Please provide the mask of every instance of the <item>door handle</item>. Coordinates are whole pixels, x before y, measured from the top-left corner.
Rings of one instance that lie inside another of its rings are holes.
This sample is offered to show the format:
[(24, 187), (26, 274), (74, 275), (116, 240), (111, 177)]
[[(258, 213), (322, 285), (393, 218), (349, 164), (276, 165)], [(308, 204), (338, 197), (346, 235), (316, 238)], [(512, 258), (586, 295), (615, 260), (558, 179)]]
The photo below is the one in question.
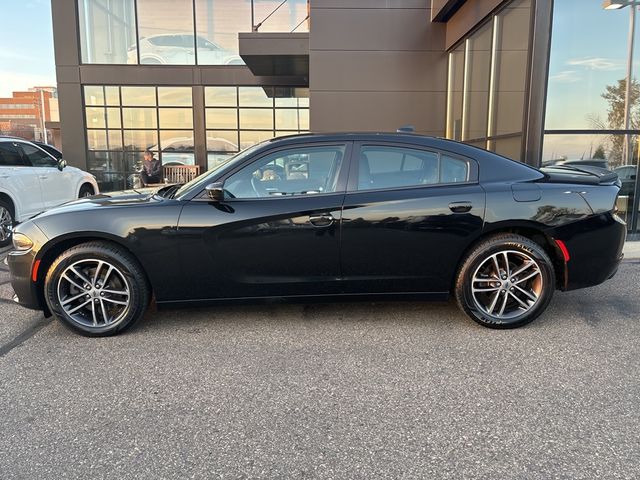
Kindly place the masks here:
[(3, 174), (4, 175), (0, 175), (0, 178), (5, 179), (9, 178), (11, 176), (7, 175)]
[(39, 178), (42, 179), (47, 179), (48, 177), (48, 175), (39, 175)]
[(327, 227), (333, 224), (335, 218), (329, 213), (325, 213), (321, 214), (314, 214), (309, 216), (309, 221), (313, 226), (318, 227)]
[(471, 202), (466, 201), (462, 201), (460, 202), (451, 202), (449, 205), (449, 209), (454, 213), (464, 213), (468, 212), (472, 209), (472, 205)]

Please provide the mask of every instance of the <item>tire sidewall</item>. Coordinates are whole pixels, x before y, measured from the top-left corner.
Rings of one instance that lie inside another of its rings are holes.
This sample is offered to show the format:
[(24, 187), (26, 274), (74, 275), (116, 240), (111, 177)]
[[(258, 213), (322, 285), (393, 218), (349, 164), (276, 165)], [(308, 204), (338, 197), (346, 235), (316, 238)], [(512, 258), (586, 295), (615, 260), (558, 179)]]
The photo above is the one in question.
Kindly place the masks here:
[[(515, 328), (531, 322), (541, 314), (549, 304), (555, 288), (555, 276), (552, 265), (548, 256), (541, 247), (532, 242), (504, 241), (500, 241), (474, 252), (464, 267), (462, 282), (463, 309), (476, 321), (482, 325), (494, 328)], [(471, 279), (476, 270), (490, 255), (507, 250), (511, 250), (525, 253), (531, 256), (537, 263), (542, 274), (543, 286), (540, 298), (534, 308), (518, 316), (505, 321), (489, 315), (479, 309), (474, 301), (471, 289), (472, 284)]]
[[(11, 217), (12, 223), (12, 227), (16, 225), (15, 214), (15, 213), (12, 208), (8, 204), (3, 201), (0, 201), (0, 207), (2, 207), (6, 209), (9, 213)], [(12, 242), (12, 235), (8, 235), (10, 236), (5, 240), (0, 242), (0, 248), (5, 247), (11, 244)]]
[[(140, 309), (144, 310), (144, 301), (138, 281), (128, 265), (116, 256), (99, 249), (89, 251), (75, 251), (71, 250), (63, 254), (54, 261), (47, 274), (44, 287), (45, 299), (51, 312), (65, 324), (74, 330), (89, 336), (106, 336), (115, 334), (125, 329), (133, 323), (141, 314)], [(57, 287), (60, 276), (67, 267), (79, 261), (88, 259), (104, 260), (110, 263), (118, 269), (124, 278), (130, 293), (130, 305), (125, 317), (116, 324), (104, 327), (90, 328), (77, 323), (66, 314), (60, 304), (57, 293)]]

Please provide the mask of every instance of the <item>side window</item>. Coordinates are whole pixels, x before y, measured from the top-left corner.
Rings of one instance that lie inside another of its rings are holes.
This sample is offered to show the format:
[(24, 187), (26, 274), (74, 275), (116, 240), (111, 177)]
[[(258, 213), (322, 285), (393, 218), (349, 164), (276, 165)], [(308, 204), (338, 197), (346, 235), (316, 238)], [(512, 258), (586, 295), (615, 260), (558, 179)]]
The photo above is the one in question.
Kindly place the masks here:
[(13, 144), (9, 142), (0, 142), (0, 167), (26, 166), (19, 151), (17, 147)]
[(279, 196), (308, 195), (324, 193), (331, 193), (336, 191), (339, 172), (343, 161), (345, 150), (345, 145), (332, 145), (313, 147), (301, 147), (280, 151), (266, 156), (257, 161), (252, 163), (229, 177), (225, 182), (225, 193), (231, 198), (265, 198)]
[(32, 145), (26, 144), (22, 144), (20, 145), (25, 156), (30, 162), (32, 166), (39, 167), (51, 167), (57, 165), (57, 161), (48, 154), (42, 150)]

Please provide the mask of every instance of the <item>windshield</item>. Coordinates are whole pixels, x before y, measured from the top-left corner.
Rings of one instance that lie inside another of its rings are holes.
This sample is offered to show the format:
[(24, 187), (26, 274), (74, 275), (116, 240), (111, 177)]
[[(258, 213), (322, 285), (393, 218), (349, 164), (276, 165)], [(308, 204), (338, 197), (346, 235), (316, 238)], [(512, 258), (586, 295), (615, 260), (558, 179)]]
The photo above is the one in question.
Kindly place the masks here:
[(225, 162), (205, 172), (182, 186), (174, 193), (173, 198), (179, 199), (190, 192), (195, 188), (200, 189), (204, 187), (208, 182), (210, 178), (214, 176), (223, 167), (231, 166), (232, 165), (243, 160), (254, 152), (262, 144), (257, 144), (246, 149), (240, 152)]

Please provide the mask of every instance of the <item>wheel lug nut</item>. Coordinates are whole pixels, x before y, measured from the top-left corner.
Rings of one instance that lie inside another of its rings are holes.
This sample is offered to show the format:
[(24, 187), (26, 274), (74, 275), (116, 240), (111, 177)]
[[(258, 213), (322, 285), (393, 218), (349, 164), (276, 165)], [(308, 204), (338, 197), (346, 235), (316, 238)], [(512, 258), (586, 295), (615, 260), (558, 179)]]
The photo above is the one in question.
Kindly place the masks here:
[(91, 296), (87, 294), (85, 297), (87, 299), (91, 298), (89, 297)]
[(104, 296), (105, 295), (104, 292), (100, 292), (100, 296)]

